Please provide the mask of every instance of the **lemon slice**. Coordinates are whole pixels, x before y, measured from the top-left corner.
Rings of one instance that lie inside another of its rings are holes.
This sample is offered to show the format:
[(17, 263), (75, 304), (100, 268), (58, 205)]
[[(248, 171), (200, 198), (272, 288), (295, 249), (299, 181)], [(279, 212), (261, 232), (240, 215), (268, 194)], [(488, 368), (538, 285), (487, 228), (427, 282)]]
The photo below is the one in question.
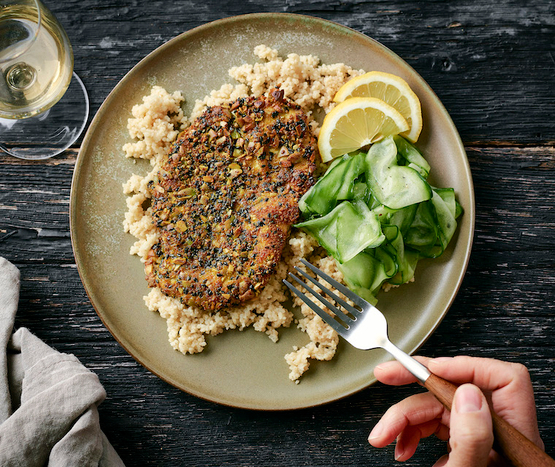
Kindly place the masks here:
[(409, 124), (400, 112), (380, 99), (368, 97), (367, 98), (350, 98), (339, 104), (325, 116), (318, 138), (318, 147), (323, 162), (327, 162), (335, 158), (356, 150), (364, 146), (380, 140), (387, 136), (394, 135), (410, 130)]
[(422, 129), (422, 118), (420, 101), (417, 96), (403, 79), (395, 75), (377, 71), (372, 71), (354, 78), (350, 80), (341, 87), (334, 98), (334, 102), (342, 102), (349, 98), (356, 97), (374, 97), (382, 100), (393, 107), (400, 112), (409, 124), (410, 129), (400, 134), (412, 142), (416, 142)]

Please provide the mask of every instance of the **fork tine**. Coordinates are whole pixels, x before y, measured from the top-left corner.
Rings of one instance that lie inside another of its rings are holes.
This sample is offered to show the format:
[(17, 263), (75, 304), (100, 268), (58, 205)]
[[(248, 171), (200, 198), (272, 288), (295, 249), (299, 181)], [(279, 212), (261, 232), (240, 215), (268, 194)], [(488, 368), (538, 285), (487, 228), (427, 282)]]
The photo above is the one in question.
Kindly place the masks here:
[[(304, 259), (300, 259), (302, 263), (311, 270), (317, 275), (323, 278), (331, 285), (342, 293), (356, 304), (362, 308), (366, 307), (370, 305), (367, 301), (363, 299), (356, 294), (351, 291), (346, 287), (342, 284), (338, 282)], [(360, 313), (357, 309), (356, 313)]]
[[(317, 293), (305, 283), (296, 276), (290, 273), (289, 272), (289, 276), (293, 278), (297, 282), (301, 285), (330, 310), (340, 319), (344, 321), (347, 325), (351, 325), (350, 324), (355, 321), (321, 295)], [(301, 271), (297, 268), (295, 268), (314, 283), (316, 283), (316, 281)]]
[(347, 330), (323, 310), (314, 303), (305, 295), (288, 281), (284, 278), (283, 281), (290, 290), (294, 293), (318, 315), (339, 334), (344, 336)]
[[(319, 288), (331, 298), (342, 306), (349, 312), (355, 316), (359, 316), (360, 312), (355, 308), (350, 305), (316, 280), (296, 266), (294, 269), (311, 282)], [(338, 311), (341, 315), (345, 314), (339, 310), (335, 306), (332, 309), (336, 315)], [(347, 316), (346, 318), (351, 319)]]

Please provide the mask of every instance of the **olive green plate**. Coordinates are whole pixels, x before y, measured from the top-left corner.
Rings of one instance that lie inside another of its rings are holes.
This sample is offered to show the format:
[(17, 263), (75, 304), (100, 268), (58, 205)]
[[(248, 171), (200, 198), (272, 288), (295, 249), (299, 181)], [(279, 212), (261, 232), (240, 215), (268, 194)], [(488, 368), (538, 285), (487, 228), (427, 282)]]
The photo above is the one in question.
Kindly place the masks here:
[(461, 283), (469, 259), (474, 227), (474, 200), (471, 173), (461, 140), (446, 110), (430, 88), (417, 73), (395, 54), (370, 38), (347, 28), (321, 19), (289, 14), (255, 14), (219, 20), (184, 33), (155, 50), (133, 68), (112, 91), (96, 115), (86, 135), (76, 164), (71, 193), (71, 230), (74, 253), (83, 284), (100, 318), (120, 344), (141, 364), (167, 382), (198, 397), (236, 407), (265, 410), (280, 410), (308, 407), (332, 401), (354, 393), (375, 382), (372, 368), (389, 357), (382, 350), (358, 351), (342, 341), (335, 359), (330, 362), (314, 362), (298, 385), (289, 381), (285, 354), (307, 342), (307, 336), (293, 326), (280, 332), (280, 341), (274, 344), (266, 335), (250, 329), (244, 332), (230, 331), (209, 339), (204, 353), (186, 356), (172, 349), (168, 341), (165, 320), (145, 307), (142, 297), (148, 293), (140, 259), (127, 253), (135, 239), (123, 232), (122, 223), (126, 209), (126, 198), (122, 193), (122, 185), (132, 173), (144, 174), (150, 169), (147, 162), (126, 159), (120, 147), (128, 140), (126, 124), (132, 108), (156, 83), (170, 91), (181, 90), (186, 98), (186, 113), (190, 112), (195, 101), (230, 80), (226, 72), (230, 67), (257, 61), (252, 51), (256, 45), (263, 44), (278, 49), (282, 56), (292, 53), (318, 55), (324, 63), (344, 62), (353, 67), (394, 73), (406, 79), (423, 103), (424, 128), (418, 145), (432, 165), (432, 180), (437, 186), (454, 187), (465, 212), (452, 245), (439, 260), (422, 261), (417, 270), (416, 281), (379, 296), (379, 307), (388, 317), (391, 339), (408, 353), (414, 352), (436, 328), (452, 303)]

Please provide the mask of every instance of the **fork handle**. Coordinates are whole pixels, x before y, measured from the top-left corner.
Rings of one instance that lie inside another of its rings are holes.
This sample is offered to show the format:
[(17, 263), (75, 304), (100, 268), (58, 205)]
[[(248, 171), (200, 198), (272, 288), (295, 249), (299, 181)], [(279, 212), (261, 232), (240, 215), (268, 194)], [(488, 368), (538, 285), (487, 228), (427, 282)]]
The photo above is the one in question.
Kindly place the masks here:
[[(492, 411), (493, 430), (495, 439), (494, 444), (494, 450), (511, 462), (515, 467), (555, 467), (555, 460), (549, 456), (531, 441), (503, 419)], [(423, 384), (448, 410), (451, 410), (453, 400), (455, 392), (458, 386), (448, 381), (433, 374), (431, 374)]]

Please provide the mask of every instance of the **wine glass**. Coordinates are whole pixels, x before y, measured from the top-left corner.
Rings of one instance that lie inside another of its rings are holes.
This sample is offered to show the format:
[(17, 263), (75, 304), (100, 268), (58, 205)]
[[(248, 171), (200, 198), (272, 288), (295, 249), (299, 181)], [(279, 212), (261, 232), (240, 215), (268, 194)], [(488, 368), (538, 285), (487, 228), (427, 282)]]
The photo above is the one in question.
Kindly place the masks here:
[(73, 71), (73, 57), (72, 48), (66, 33), (52, 13), (38, 0), (0, 0), (0, 149), (14, 156), (25, 159), (44, 159), (57, 155), (69, 147), (80, 135), (88, 119), (89, 105), (87, 93), (81, 80)]

